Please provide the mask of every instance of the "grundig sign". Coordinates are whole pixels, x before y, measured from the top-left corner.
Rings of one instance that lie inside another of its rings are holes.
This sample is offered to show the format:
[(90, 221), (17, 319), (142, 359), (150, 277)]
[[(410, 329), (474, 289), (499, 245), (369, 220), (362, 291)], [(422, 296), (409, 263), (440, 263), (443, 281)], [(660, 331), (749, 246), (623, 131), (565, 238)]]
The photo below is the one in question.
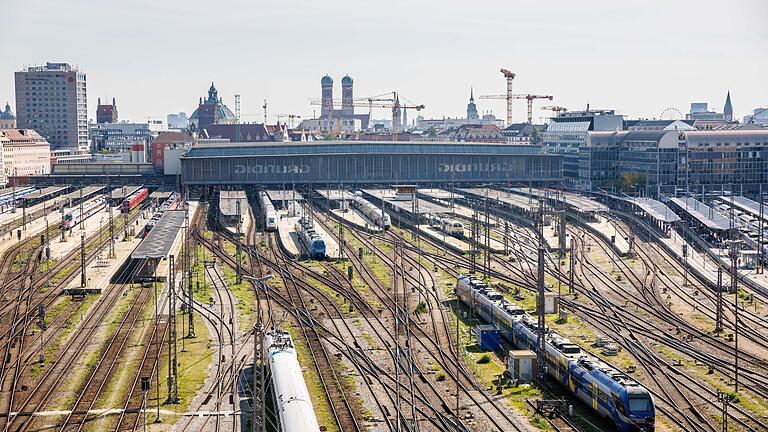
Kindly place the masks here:
[(521, 169), (521, 164), (495, 163), (457, 163), (453, 164), (438, 164), (438, 172), (460, 173), (467, 172), (501, 172), (516, 171)]
[(239, 164), (234, 166), (234, 173), (237, 174), (305, 174), (310, 172), (310, 167), (307, 165), (279, 165), (271, 164), (249, 165), (243, 165)]

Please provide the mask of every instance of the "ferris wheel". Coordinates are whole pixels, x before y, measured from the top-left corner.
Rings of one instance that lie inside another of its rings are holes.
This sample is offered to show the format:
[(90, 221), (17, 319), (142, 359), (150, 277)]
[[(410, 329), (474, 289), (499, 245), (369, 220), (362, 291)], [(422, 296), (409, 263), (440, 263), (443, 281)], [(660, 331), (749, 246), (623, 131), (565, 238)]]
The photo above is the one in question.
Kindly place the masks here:
[(661, 112), (660, 118), (664, 120), (673, 120), (684, 119), (684, 115), (676, 108), (672, 107), (668, 107)]

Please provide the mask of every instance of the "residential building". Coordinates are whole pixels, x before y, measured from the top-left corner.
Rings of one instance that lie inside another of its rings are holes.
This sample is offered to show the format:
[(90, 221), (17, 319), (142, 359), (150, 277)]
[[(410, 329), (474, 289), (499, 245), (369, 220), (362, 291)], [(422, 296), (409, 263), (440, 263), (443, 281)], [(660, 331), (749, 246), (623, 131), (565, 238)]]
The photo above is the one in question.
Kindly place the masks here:
[(525, 122), (527, 123), (514, 123), (501, 130), (501, 134), (506, 137), (508, 143), (519, 145), (526, 145), (537, 144), (539, 133), (535, 125)]
[(24, 129), (33, 129), (48, 141), (53, 149), (69, 149), (72, 153), (87, 152), (89, 144), (88, 133), (87, 108), (86, 73), (67, 63), (49, 63), (44, 66), (34, 66), (15, 73), (15, 88), (17, 115), (17, 127)]
[(51, 148), (49, 143), (39, 134), (36, 131), (28, 129), (5, 129), (0, 131), (0, 135), (4, 137), (3, 142), (2, 158), (3, 164), (3, 175), (5, 179), (12, 177), (22, 177), (34, 175), (39, 175), (50, 174), (51, 162)]
[(596, 131), (619, 131), (624, 129), (623, 118), (612, 110), (587, 110), (583, 111), (573, 111), (563, 112), (558, 116), (551, 118), (546, 130), (542, 134), (542, 139), (546, 152), (550, 154), (558, 154), (563, 156), (563, 175), (570, 186), (587, 188), (591, 185), (580, 183), (581, 176), (579, 172), (580, 156), (580, 151), (586, 144), (589, 132)]
[(98, 98), (96, 115), (97, 119), (97, 123), (101, 124), (104, 123), (116, 123), (118, 120), (118, 113), (115, 98), (112, 99), (112, 105), (102, 105), (100, 97)]
[(195, 140), (190, 134), (181, 132), (162, 132), (151, 142), (151, 161), (157, 173), (162, 173), (166, 175), (172, 175), (179, 174), (181, 169), (180, 160), (181, 155), (195, 144)]
[(17, 126), (16, 117), (12, 111), (10, 106), (7, 102), (3, 111), (0, 111), (0, 129), (15, 129)]

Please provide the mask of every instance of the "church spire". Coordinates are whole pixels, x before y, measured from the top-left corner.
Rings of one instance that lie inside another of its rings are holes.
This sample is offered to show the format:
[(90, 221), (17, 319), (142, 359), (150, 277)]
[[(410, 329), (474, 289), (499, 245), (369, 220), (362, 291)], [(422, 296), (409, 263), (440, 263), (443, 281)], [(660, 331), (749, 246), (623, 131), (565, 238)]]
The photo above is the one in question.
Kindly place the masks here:
[(733, 109), (731, 101), (730, 92), (728, 91), (723, 111), (725, 120), (728, 121), (733, 121)]

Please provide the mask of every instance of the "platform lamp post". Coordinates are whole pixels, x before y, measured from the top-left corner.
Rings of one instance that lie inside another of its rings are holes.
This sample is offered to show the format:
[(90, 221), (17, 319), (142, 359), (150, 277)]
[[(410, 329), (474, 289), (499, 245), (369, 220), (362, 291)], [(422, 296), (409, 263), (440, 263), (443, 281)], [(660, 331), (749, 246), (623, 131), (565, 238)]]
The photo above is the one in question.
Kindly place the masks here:
[[(253, 432), (262, 432), (266, 431), (266, 423), (265, 390), (266, 386), (263, 368), (263, 358), (261, 349), (264, 327), (260, 321), (257, 321), (254, 326), (254, 381), (256, 377), (257, 358), (262, 359), (259, 366), (263, 369), (258, 373), (259, 383), (254, 382), (253, 403), (253, 410), (252, 414), (253, 418)], [(271, 273), (259, 278), (247, 275), (242, 275), (243, 279), (253, 282), (259, 285), (264, 292), (268, 303), (269, 299), (269, 289), (265, 282), (275, 277)], [(270, 310), (269, 322), (272, 322), (271, 309)], [(258, 407), (257, 404), (257, 396), (256, 389), (258, 389)], [(257, 314), (260, 320), (261, 314)]]

